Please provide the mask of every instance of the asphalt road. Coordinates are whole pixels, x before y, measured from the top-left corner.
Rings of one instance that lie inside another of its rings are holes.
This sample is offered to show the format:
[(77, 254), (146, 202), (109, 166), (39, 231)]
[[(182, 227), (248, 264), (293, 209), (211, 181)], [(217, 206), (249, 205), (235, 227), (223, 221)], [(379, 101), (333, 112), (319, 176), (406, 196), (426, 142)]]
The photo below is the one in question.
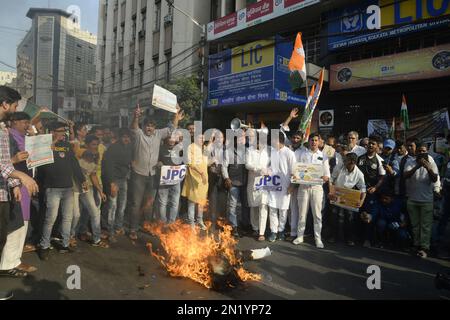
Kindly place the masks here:
[[(188, 279), (175, 278), (169, 277), (163, 268), (149, 253), (145, 246), (147, 241), (158, 242), (151, 236), (142, 233), (139, 240), (134, 243), (124, 236), (109, 249), (94, 248), (85, 243), (80, 243), (76, 253), (62, 255), (55, 251), (51, 252), (49, 261), (41, 262), (35, 253), (26, 253), (23, 261), (38, 267), (38, 271), (28, 278), (22, 279), (0, 278), (0, 291), (13, 290), (16, 299), (119, 299), (180, 299), (184, 300), (233, 299), (254, 299), (258, 300), (289, 299), (450, 299), (450, 292), (435, 290), (433, 281), (436, 272), (450, 269), (450, 261), (433, 259), (422, 260), (406, 253), (382, 249), (355, 247), (348, 247), (343, 244), (327, 245), (325, 249), (319, 251), (309, 242), (297, 247), (288, 242), (260, 243), (249, 237), (240, 238), (239, 249), (255, 249), (269, 246), (272, 251), (272, 255), (261, 260), (246, 262), (245, 267), (251, 271), (261, 273), (263, 277), (262, 282), (249, 282), (224, 292), (209, 290)], [(371, 265), (378, 265), (381, 271), (381, 290), (368, 290), (366, 283), (369, 276), (366, 269)], [(81, 289), (68, 290), (66, 283), (68, 278), (67, 268), (72, 265), (79, 265), (81, 273)]]

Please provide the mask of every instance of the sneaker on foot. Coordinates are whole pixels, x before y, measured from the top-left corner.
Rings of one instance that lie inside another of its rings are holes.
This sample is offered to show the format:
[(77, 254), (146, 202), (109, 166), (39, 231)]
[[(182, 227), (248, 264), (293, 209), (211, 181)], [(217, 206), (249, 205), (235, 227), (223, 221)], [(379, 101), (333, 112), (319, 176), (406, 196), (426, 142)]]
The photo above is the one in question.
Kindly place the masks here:
[(277, 237), (276, 233), (271, 233), (268, 238), (268, 241), (271, 242), (275, 242)]
[(304, 241), (303, 237), (297, 237), (297, 238), (293, 240), (293, 243), (294, 245), (298, 245), (304, 242)]
[(427, 258), (427, 254), (426, 251), (422, 250), (420, 250), (417, 252), (417, 256), (421, 258)]
[(235, 228), (233, 228), (232, 232), (232, 236), (236, 238), (240, 237), (239, 236), (238, 230), (236, 226)]
[(284, 232), (279, 232), (277, 235), (277, 240), (284, 241), (286, 238)]
[(65, 247), (62, 246), (58, 248), (58, 252), (61, 254), (70, 253), (74, 252), (73, 251), (69, 246)]
[(48, 261), (49, 259), (50, 248), (39, 248), (38, 253), (39, 258), (44, 261)]
[(316, 247), (320, 249), (324, 248), (324, 246), (323, 242), (319, 239), (315, 241)]

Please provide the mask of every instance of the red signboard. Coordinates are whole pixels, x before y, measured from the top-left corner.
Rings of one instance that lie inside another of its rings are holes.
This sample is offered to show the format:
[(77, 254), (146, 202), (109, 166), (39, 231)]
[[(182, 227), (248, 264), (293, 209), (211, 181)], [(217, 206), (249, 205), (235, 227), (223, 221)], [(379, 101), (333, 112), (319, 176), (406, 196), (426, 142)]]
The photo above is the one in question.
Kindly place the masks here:
[(237, 12), (235, 12), (231, 14), (221, 18), (215, 21), (214, 26), (214, 33), (216, 34), (233, 28), (237, 26)]
[(261, 17), (272, 13), (273, 11), (273, 0), (263, 0), (254, 4), (247, 6), (247, 17), (246, 21), (249, 22)]
[(284, 7), (287, 8), (294, 5), (305, 1), (303, 0), (284, 0), (284, 5), (285, 3)]

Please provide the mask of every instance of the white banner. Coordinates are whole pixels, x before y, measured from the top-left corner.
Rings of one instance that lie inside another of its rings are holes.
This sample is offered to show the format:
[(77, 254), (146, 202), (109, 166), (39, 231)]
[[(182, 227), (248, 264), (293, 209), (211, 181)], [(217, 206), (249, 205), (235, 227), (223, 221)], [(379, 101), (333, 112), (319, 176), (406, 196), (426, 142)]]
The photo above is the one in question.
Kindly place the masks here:
[(179, 183), (184, 180), (186, 173), (186, 165), (182, 165), (178, 166), (162, 166), (161, 168), (161, 172), (160, 185), (174, 185)]
[(25, 149), (29, 154), (29, 158), (26, 160), (28, 169), (35, 168), (44, 165), (54, 163), (53, 152), (51, 148), (52, 142), (52, 134), (44, 134), (46, 135), (28, 136), (25, 137)]
[(157, 85), (154, 85), (152, 101), (152, 105), (158, 108), (163, 109), (170, 112), (175, 113), (177, 112), (177, 96), (171, 92)]

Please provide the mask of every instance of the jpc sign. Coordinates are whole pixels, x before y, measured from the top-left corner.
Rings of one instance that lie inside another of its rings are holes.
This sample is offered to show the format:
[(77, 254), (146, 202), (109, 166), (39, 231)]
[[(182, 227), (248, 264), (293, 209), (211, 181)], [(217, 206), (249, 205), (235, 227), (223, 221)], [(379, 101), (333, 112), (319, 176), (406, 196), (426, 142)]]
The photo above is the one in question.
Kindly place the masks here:
[[(356, 6), (348, 7), (338, 10), (329, 13), (328, 37), (328, 50), (335, 50), (361, 44), (429, 29), (434, 28), (447, 26), (450, 21), (450, 18), (446, 15), (450, 14), (450, 0), (406, 0), (402, 1), (384, 0), (367, 0)], [(379, 8), (378, 13), (374, 10), (368, 10), (368, 8)], [(420, 20), (431, 19), (420, 23), (414, 23)], [(377, 27), (381, 27), (381, 30), (373, 32)], [(392, 28), (385, 29), (389, 26), (395, 26)]]
[(293, 48), (293, 42), (285, 40), (277, 36), (275, 40), (262, 40), (253, 42), (218, 53), (209, 57), (209, 76), (208, 99), (208, 107), (212, 107), (262, 101), (279, 100), (304, 106), (305, 98), (292, 93), (288, 79), (289, 75), (288, 64)]

